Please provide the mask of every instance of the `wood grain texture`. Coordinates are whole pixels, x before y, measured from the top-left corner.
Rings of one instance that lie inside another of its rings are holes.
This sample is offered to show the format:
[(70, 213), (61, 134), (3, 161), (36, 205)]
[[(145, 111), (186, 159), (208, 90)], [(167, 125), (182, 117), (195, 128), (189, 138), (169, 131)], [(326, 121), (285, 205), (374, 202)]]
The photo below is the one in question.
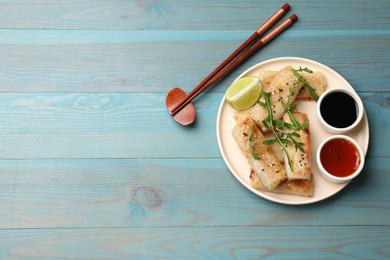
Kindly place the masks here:
[[(182, 87), (187, 93), (192, 89), (240, 45), (253, 31), (116, 31), (28, 30), (24, 31), (16, 30), (0, 30), (0, 91), (6, 92), (165, 92), (174, 87)], [(228, 85), (243, 71), (253, 65), (271, 58), (290, 56), (309, 58), (322, 63), (334, 69), (349, 81), (357, 91), (388, 91), (390, 78), (389, 52), (390, 30), (327, 31), (301, 30), (298, 21), (295, 25), (239, 67), (227, 77), (211, 88), (210, 92), (224, 93)], [(368, 45), (370, 50), (367, 56)]]
[(161, 258), (178, 259), (196, 258), (219, 259), (257, 259), (261, 258), (282, 259), (312, 259), (316, 257), (331, 259), (388, 259), (390, 255), (390, 233), (389, 227), (370, 227), (363, 226), (355, 227), (348, 226), (344, 227), (309, 227), (302, 230), (302, 227), (281, 227), (239, 228), (235, 227), (205, 228), (172, 228), (120, 229), (116, 228), (104, 229), (63, 229), (53, 230), (49, 229), (35, 230), (7, 230), (0, 234), (0, 248), (6, 258), (11, 257), (45, 259), (61, 258), (92, 259), (157, 259)]
[[(197, 112), (197, 119), (196, 124), (188, 128), (178, 125), (169, 115), (165, 106), (165, 93), (47, 93), (27, 94), (0, 94), (0, 130), (2, 134), (0, 141), (0, 157), (5, 159), (48, 158), (58, 159), (69, 158), (191, 158), (220, 157), (216, 136), (216, 122), (218, 107), (224, 95), (217, 93), (207, 93), (195, 101)], [(389, 94), (363, 93), (362, 97), (369, 119), (371, 134), (369, 153), (369, 157), (387, 156), (390, 152), (390, 140), (389, 136), (382, 134), (390, 131), (389, 116)]]
[[(54, 2), (50, 0), (41, 0), (37, 1), (29, 0), (14, 1), (10, 0), (1, 0), (2, 7), (0, 14), (2, 27), (22, 29), (98, 29), (167, 30), (171, 29), (186, 30), (212, 29), (217, 30), (225, 29), (234, 30), (240, 30), (244, 28), (251, 28), (255, 29), (267, 18), (286, 2), (267, 0), (258, 1), (254, 0), (240, 1), (229, 0), (201, 1), (192, 1), (156, 0), (120, 1), (101, 0), (97, 1), (60, 0)], [(358, 28), (367, 29), (390, 29), (390, 24), (388, 17), (389, 5), (387, 0), (380, 0), (368, 1), (362, 0), (356, 1), (352, 4), (348, 1), (333, 0), (329, 1), (304, 1), (291, 1), (292, 9), (303, 20), (302, 29), (314, 28), (321, 29), (337, 29), (341, 26), (346, 29), (354, 29)], [(375, 13), (375, 19), (373, 19), (372, 13)]]
[(301, 207), (281, 205), (265, 200), (249, 191), (237, 181), (227, 168), (222, 159), (212, 159), (131, 159), (43, 160), (5, 160), (0, 162), (0, 213), (1, 217), (0, 228), (57, 228), (130, 227), (197, 227), (232, 226), (236, 227), (259, 226), (320, 226), (365, 225), (369, 226), (388, 225), (390, 210), (388, 167), (388, 158), (369, 158), (360, 177), (356, 179), (338, 194), (322, 202)]
[[(187, 93), (208, 74), (284, 3), (270, 0), (221, 1), (171, 0), (82, 0), (0, 0), (0, 259), (143, 259), (158, 258), (181, 259), (317, 259), (390, 259), (390, 201), (389, 197), (390, 113), (390, 32), (389, 1), (306, 0), (290, 2), (292, 9), (289, 14), (296, 13), (300, 20), (281, 36), (196, 100), (197, 122), (189, 128), (182, 127), (171, 119), (165, 107), (165, 93), (173, 87), (182, 87)], [(255, 195), (242, 186), (229, 171), (220, 155), (215, 133), (218, 108), (225, 90), (242, 71), (261, 61), (283, 56), (296, 56), (316, 60), (334, 69), (350, 82), (363, 100), (370, 126), (370, 143), (365, 167), (361, 175), (335, 196), (313, 205), (288, 206), (270, 202)]]

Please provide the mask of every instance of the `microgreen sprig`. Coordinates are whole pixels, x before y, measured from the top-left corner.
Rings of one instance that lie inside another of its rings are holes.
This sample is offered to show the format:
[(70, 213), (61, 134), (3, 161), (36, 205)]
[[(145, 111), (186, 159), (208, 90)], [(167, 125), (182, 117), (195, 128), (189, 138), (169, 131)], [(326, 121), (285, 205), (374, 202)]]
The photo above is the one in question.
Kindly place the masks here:
[(290, 105), (287, 110), (287, 113), (292, 123), (292, 126), (294, 127), (289, 127), (290, 129), (297, 130), (304, 130), (309, 124), (309, 120), (307, 120), (302, 124), (299, 123), (292, 114), (293, 108), (294, 110), (295, 105), (293, 104), (294, 105)]
[(256, 142), (251, 141), (251, 139), (253, 135), (253, 130), (256, 125), (257, 124), (253, 124), (253, 125), (250, 130), (248, 134), (248, 147), (250, 152), (254, 158), (256, 160), (260, 160), (260, 158), (258, 154), (259, 153), (256, 153), (253, 149), (256, 144), (257, 146), (257, 142), (255, 141)]
[(258, 104), (265, 107), (268, 111), (268, 115), (262, 122), (265, 127), (271, 130), (275, 138), (276, 139), (267, 140), (262, 143), (267, 144), (271, 144), (277, 142), (280, 144), (285, 153), (287, 157), (288, 163), (292, 171), (293, 169), (292, 162), (289, 154), (286, 147), (285, 148), (285, 144), (291, 144), (290, 140), (285, 139), (281, 139), (283, 138), (278, 133), (275, 126), (275, 122), (273, 118), (272, 111), (270, 103), (270, 94), (265, 92), (262, 93), (262, 94), (264, 98), (265, 102), (260, 102), (259, 100)]
[(303, 71), (308, 73), (312, 73), (314, 72), (307, 68), (301, 68), (301, 66), (298, 70), (292, 69), (291, 70), (294, 75), (297, 79), (298, 80), (296, 84), (303, 83), (308, 89), (310, 94), (316, 102), (319, 98), (315, 91), (315, 90), (301, 75), (297, 72), (301, 72)]
[(308, 120), (301, 124), (296, 120), (292, 114), (292, 110), (294, 109), (294, 105), (290, 105), (287, 110), (291, 123), (284, 122), (283, 120), (274, 120), (271, 107), (270, 100), (270, 94), (263, 91), (264, 102), (260, 101), (256, 102), (260, 105), (266, 108), (268, 112), (268, 116), (262, 121), (263, 125), (267, 128), (270, 129), (274, 136), (274, 139), (265, 140), (262, 144), (271, 145), (269, 144), (279, 143), (284, 151), (286, 155), (290, 169), (293, 171), (292, 161), (289, 154), (287, 150), (287, 145), (294, 145), (295, 149), (299, 149), (300, 151), (304, 152), (303, 146), (304, 144), (303, 142), (299, 142), (294, 139), (301, 136), (295, 131), (287, 132), (281, 129), (286, 128), (294, 130), (303, 130), (309, 124)]

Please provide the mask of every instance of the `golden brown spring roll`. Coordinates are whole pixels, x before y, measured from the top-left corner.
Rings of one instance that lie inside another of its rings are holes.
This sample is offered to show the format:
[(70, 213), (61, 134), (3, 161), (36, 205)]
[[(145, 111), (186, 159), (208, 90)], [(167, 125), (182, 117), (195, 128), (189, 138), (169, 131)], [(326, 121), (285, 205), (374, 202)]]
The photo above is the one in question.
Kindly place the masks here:
[[(294, 130), (286, 128), (282, 128), (286, 133), (290, 133), (294, 132), (301, 136), (298, 137), (296, 136), (293, 137), (295, 141), (299, 143), (303, 143), (301, 147), (304, 151), (296, 148), (295, 145), (290, 145), (284, 144), (290, 157), (292, 166), (292, 170), (287, 161), (287, 157), (285, 154), (285, 167), (288, 180), (301, 179), (310, 179), (311, 173), (311, 149), (310, 140), (309, 125), (303, 130)], [(302, 125), (308, 118), (306, 114), (298, 112), (293, 112), (292, 115), (297, 122)], [(283, 117), (283, 121), (291, 124), (292, 123), (289, 115), (286, 113)]]
[[(272, 192), (280, 193), (291, 194), (310, 197), (313, 195), (314, 187), (314, 180), (312, 176), (310, 177), (312, 178), (305, 180), (286, 180), (282, 181), (279, 185), (272, 190)], [(250, 174), (250, 179), (249, 177), (251, 187), (252, 187), (259, 190), (263, 190), (267, 191), (267, 189), (258, 176), (252, 171)]]
[[(261, 180), (265, 187), (269, 190), (273, 189), (282, 181), (286, 179), (286, 173), (283, 166), (275, 156), (270, 146), (262, 143), (265, 139), (259, 128), (257, 126), (251, 119), (248, 119), (243, 122), (237, 124), (232, 130), (232, 134), (241, 151), (242, 151), (251, 167)], [(258, 156), (258, 158), (254, 158), (254, 154)], [(250, 147), (249, 141), (253, 144)]]
[[(297, 78), (291, 71), (292, 67), (289, 66), (279, 71), (267, 86), (265, 90), (266, 92), (271, 94), (270, 101), (271, 110), (273, 114), (273, 118), (277, 120), (282, 118), (288, 106), (293, 103), (300, 89), (304, 85), (301, 83), (297, 83)], [(247, 118), (251, 118), (258, 123), (263, 131), (267, 131), (266, 127), (263, 127), (261, 123), (268, 115), (268, 109), (257, 104), (256, 105), (246, 110), (242, 111), (237, 111), (235, 117), (237, 121), (242, 121)], [(260, 101), (264, 102), (264, 98), (261, 96)]]

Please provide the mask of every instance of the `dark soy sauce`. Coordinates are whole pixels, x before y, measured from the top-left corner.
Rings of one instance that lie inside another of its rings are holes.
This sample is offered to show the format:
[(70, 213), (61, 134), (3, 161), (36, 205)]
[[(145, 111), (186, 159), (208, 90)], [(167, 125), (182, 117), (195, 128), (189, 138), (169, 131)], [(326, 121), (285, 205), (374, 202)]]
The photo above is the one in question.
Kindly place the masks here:
[(355, 100), (349, 95), (345, 93), (341, 92), (334, 92), (327, 95), (323, 100), (320, 107), (320, 111), (323, 118), (328, 124), (334, 127), (339, 128), (343, 128), (351, 126), (355, 122), (357, 118), (358, 112), (357, 106)]

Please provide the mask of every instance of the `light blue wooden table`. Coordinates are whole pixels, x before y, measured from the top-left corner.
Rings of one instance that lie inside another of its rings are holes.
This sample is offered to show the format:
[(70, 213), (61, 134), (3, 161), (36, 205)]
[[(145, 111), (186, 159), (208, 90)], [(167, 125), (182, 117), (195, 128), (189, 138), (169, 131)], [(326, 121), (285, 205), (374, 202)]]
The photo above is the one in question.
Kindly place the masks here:
[[(0, 0), (0, 259), (48, 258), (103, 259), (172, 258), (176, 259), (203, 258), (340, 259), (385, 259), (390, 257), (390, 24), (390, 4), (388, 0), (364, 1), (292, 1), (290, 14), (296, 13), (300, 20), (290, 29), (195, 101), (198, 119), (192, 127), (182, 127), (171, 119), (165, 108), (165, 94), (171, 87), (180, 86), (188, 92), (238, 46), (263, 22), (285, 2), (277, 1), (209, 1), (187, 0), (182, 1), (38, 0)], [(288, 206), (268, 201), (248, 191), (230, 172), (220, 154), (215, 132), (218, 107), (226, 89), (240, 73), (258, 62), (282, 56), (294, 56), (312, 59), (331, 67), (351, 83), (363, 100), (370, 124), (370, 145), (363, 173), (338, 194), (321, 202), (304, 206)]]

